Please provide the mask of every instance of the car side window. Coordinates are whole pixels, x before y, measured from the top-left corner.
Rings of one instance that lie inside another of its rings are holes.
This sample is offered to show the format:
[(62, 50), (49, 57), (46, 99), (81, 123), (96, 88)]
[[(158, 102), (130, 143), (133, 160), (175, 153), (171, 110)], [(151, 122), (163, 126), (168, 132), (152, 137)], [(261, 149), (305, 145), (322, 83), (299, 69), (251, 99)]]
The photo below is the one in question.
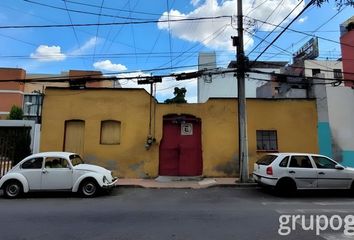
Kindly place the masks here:
[(45, 161), (45, 168), (69, 168), (69, 166), (67, 160), (63, 158), (51, 157), (47, 157)]
[(335, 169), (335, 167), (337, 164), (329, 159), (324, 157), (316, 156), (311, 157), (313, 158), (317, 167), (318, 168), (331, 169)]
[(289, 156), (287, 156), (279, 163), (279, 167), (287, 167), (289, 160)]
[(33, 158), (31, 159), (30, 159), (24, 162), (21, 166), (22, 169), (41, 169), (42, 167), (43, 162), (43, 158)]
[(312, 168), (312, 165), (310, 160), (308, 156), (292, 156), (291, 158), (289, 167), (302, 168)]

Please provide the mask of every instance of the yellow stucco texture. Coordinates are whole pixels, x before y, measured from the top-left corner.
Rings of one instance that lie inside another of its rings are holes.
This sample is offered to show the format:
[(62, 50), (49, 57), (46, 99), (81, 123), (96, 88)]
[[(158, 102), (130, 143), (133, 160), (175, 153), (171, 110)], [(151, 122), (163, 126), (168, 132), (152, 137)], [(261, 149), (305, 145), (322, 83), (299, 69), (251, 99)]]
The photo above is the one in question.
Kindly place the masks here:
[[(202, 131), (203, 175), (210, 177), (238, 176), (237, 99), (211, 99), (207, 102), (202, 104), (157, 104), (154, 99), (151, 104), (156, 106), (156, 111), (152, 111), (152, 133), (156, 141), (148, 151), (145, 147), (146, 139), (149, 133), (150, 97), (146, 90), (136, 89), (97, 89), (75, 90), (48, 88), (44, 100), (40, 151), (62, 151), (64, 146), (65, 120), (85, 120), (84, 149), (83, 157), (86, 161), (101, 165), (114, 171), (115, 175), (121, 177), (148, 178), (158, 176), (159, 160), (159, 144), (163, 136), (163, 116), (170, 114), (189, 114), (201, 119)], [(256, 130), (277, 130), (278, 144), (279, 151), (310, 152), (318, 152), (316, 104), (314, 100), (279, 100), (247, 99), (249, 159), (250, 174), (253, 169), (253, 163), (264, 153), (256, 151)], [(121, 140), (119, 145), (106, 145), (100, 144), (101, 120), (115, 120), (121, 122)]]

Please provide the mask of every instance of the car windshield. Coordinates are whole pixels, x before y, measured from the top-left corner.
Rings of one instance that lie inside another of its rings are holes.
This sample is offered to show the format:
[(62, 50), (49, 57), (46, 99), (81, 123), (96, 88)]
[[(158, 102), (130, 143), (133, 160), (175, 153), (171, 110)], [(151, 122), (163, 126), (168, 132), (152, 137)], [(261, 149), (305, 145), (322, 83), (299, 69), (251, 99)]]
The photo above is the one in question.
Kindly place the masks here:
[(275, 155), (264, 155), (263, 157), (259, 159), (256, 163), (259, 165), (269, 165), (278, 157)]
[(71, 155), (70, 158), (71, 161), (73, 166), (80, 165), (78, 164), (83, 164), (84, 162), (80, 156), (78, 155)]

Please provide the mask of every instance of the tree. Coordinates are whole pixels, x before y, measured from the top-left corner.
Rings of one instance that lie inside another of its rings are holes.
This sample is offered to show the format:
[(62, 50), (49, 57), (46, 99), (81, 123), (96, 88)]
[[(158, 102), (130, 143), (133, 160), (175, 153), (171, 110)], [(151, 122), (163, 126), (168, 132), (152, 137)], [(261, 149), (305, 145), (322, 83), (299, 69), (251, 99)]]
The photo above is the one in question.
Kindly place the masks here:
[(10, 111), (10, 113), (8, 117), (9, 120), (22, 120), (23, 118), (23, 112), (22, 108), (19, 107), (15, 105), (13, 105)]
[[(350, 6), (354, 7), (354, 0), (335, 0), (337, 7), (340, 8), (344, 6)], [(320, 7), (321, 7), (323, 3), (324, 4), (325, 3), (330, 1), (328, 0), (314, 0), (315, 4)]]
[(167, 99), (163, 102), (168, 103), (187, 103), (187, 101), (185, 99), (185, 95), (187, 91), (185, 88), (181, 88), (175, 87), (174, 89), (174, 93), (175, 97), (171, 99)]

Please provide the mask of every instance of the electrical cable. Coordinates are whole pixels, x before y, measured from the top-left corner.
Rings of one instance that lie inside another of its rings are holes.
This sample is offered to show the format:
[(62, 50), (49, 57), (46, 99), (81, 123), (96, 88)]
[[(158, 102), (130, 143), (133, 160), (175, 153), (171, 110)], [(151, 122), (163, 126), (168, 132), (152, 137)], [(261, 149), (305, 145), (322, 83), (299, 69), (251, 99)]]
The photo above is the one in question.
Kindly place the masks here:
[(267, 51), (271, 45), (275, 43), (286, 30), (291, 26), (293, 22), (295, 22), (298, 17), (302, 15), (308, 8), (314, 4), (314, 0), (310, 0), (309, 2), (300, 13), (295, 16), (291, 22), (284, 28), (272, 42), (258, 55), (254, 61), (256, 61), (261, 57), (263, 53)]
[[(276, 25), (276, 27), (272, 29), (273, 30), (269, 32), (264, 39), (264, 40), (258, 43), (256, 47), (255, 47), (249, 52), (247, 56), (248, 56), (263, 43), (263, 41), (267, 38), (272, 34), (274, 30), (278, 28), (283, 22), (287, 20), (300, 5), (301, 3), (302, 5), (303, 0), (301, 0), (290, 12), (280, 23)], [(259, 57), (256, 58), (256, 59), (257, 60)]]
[[(56, 28), (73, 27), (71, 26), (80, 27), (90, 27), (99, 25), (100, 26), (122, 25), (131, 25), (129, 24), (137, 25), (146, 24), (165, 23), (169, 21), (167, 20), (143, 20), (145, 21), (123, 22), (113, 22), (99, 23), (101, 24), (96, 23), (92, 23), (70, 24), (62, 24), (40, 25), (14, 25), (0, 26), (0, 29), (17, 29), (36, 28)], [(212, 20), (228, 18), (230, 19), (233, 17), (229, 15), (221, 15), (219, 16), (207, 17), (187, 18), (175, 19), (171, 19), (170, 22), (184, 22), (197, 21)]]
[(124, 17), (119, 16), (106, 14), (89, 12), (85, 11), (77, 10), (66, 8), (59, 7), (46, 4), (37, 2), (30, 0), (22, 0), (24, 1), (33, 4), (39, 5), (45, 7), (51, 8), (59, 10), (68, 11), (82, 14), (100, 16), (115, 18), (133, 20), (153, 20), (151, 19), (132, 18)]

